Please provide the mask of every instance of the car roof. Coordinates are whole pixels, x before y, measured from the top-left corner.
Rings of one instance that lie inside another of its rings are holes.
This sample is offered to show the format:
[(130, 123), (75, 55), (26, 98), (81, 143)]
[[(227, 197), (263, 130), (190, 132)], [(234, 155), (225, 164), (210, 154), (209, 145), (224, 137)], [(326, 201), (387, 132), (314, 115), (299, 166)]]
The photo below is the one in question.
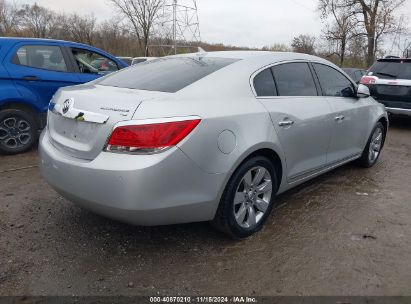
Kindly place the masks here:
[[(235, 59), (239, 61), (233, 64), (235, 66), (241, 65), (243, 68), (246, 66), (250, 68), (262, 68), (262, 67), (277, 63), (291, 61), (309, 61), (327, 65), (331, 66), (337, 69), (340, 69), (331, 62), (319, 57), (311, 55), (299, 53), (287, 52), (279, 52), (257, 51), (218, 51), (220, 52), (215, 52), (195, 53), (176, 55), (168, 57), (169, 58), (178, 57), (182, 58), (187, 57), (200, 59), (201, 57), (206, 58), (220, 58)], [(250, 71), (244, 70), (242, 71), (247, 73)]]
[[(218, 51), (214, 52), (205, 52), (204, 55), (205, 57), (218, 58), (226, 58), (237, 59), (241, 60), (246, 59), (273, 55), (276, 54), (280, 54), (281, 52), (256, 51), (255, 51)], [(186, 54), (182, 54), (173, 56), (171, 57), (198, 57), (200, 53), (190, 53)]]
[(10, 43), (27, 42), (33, 42), (48, 43), (52, 42), (57, 43), (71, 44), (72, 45), (93, 48), (92, 46), (80, 43), (70, 41), (51, 39), (35, 38), (15, 37), (0, 37), (0, 42), (7, 43), (12, 44)]
[[(54, 43), (62, 45), (64, 44), (71, 47), (88, 49), (99, 53), (110, 58), (116, 58), (113, 55), (105, 51), (93, 46), (85, 44), (69, 41), (53, 39), (34, 38), (18, 37), (0, 37), (0, 44), (4, 45), (8, 47), (11, 47), (18, 43), (22, 42), (24, 43), (28, 42), (45, 43)], [(123, 66), (127, 67), (129, 65), (124, 62), (122, 62)]]
[(385, 58), (383, 59), (376, 60), (379, 62), (411, 62), (411, 58)]
[(301, 53), (287, 52), (280, 52), (258, 51), (220, 51), (216, 52), (195, 53), (185, 54), (170, 56), (173, 57), (192, 57), (217, 58), (226, 58), (242, 60), (248, 60), (252, 59), (255, 61), (262, 61), (260, 62), (269, 61), (276, 62), (280, 61), (293, 60), (302, 60), (322, 62), (330, 64), (330, 62), (319, 57), (311, 55)]

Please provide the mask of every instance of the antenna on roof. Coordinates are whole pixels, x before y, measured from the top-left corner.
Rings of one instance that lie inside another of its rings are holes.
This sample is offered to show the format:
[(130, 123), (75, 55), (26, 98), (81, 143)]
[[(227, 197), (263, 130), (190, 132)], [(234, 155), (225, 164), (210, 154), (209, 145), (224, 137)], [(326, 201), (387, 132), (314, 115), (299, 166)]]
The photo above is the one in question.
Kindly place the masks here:
[(199, 59), (200, 60), (201, 60), (209, 54), (206, 51), (200, 47), (198, 47), (198, 50), (197, 54), (196, 54)]

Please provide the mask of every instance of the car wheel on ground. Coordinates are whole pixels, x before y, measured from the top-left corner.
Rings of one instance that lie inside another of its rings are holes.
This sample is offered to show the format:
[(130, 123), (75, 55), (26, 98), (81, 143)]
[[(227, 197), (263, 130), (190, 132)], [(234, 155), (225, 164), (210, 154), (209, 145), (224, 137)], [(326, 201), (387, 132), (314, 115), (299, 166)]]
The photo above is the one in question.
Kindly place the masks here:
[(37, 124), (33, 118), (32, 115), (22, 110), (14, 109), (8, 109), (6, 110), (0, 111), (0, 153), (7, 154), (16, 154), (25, 152), (31, 148), (36, 142), (38, 138), (38, 128)]
[(371, 134), (366, 146), (360, 159), (356, 163), (362, 167), (369, 168), (375, 165), (380, 155), (385, 141), (386, 131), (384, 125), (380, 122), (378, 122)]
[(259, 156), (251, 158), (245, 162), (238, 168), (229, 181), (223, 195), (215, 218), (212, 222), (212, 225), (219, 230), (237, 239), (245, 238), (261, 230), (274, 205), (274, 200), (278, 186), (275, 167), (270, 160), (265, 157)]

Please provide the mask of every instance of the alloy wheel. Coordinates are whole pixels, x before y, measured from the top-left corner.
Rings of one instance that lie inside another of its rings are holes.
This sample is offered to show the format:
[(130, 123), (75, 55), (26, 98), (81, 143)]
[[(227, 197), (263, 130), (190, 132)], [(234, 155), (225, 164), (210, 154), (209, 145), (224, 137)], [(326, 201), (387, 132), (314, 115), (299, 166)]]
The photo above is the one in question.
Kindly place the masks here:
[(382, 128), (377, 127), (379, 128), (376, 128), (372, 136), (370, 145), (369, 150), (369, 161), (372, 163), (374, 163), (377, 159), (381, 151), (382, 146), (383, 142), (383, 137), (384, 137)]
[(29, 122), (21, 117), (14, 116), (12, 117), (8, 117), (4, 119), (0, 122), (0, 142), (6, 147), (10, 149), (15, 149), (26, 146), (30, 141), (32, 136), (31, 133), (31, 127)]
[(236, 191), (234, 199), (234, 216), (237, 223), (239, 225), (243, 228), (250, 229), (254, 228), (263, 218), (269, 207), (271, 201), (273, 184), (272, 186), (272, 178), (268, 170), (263, 167), (259, 166), (248, 171), (243, 177)]

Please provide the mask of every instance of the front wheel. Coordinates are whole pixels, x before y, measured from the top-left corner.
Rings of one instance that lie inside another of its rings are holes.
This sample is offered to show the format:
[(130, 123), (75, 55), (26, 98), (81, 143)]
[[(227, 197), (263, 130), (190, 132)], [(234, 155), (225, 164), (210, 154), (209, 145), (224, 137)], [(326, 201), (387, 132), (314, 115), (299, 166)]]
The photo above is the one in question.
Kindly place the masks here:
[(227, 185), (223, 195), (215, 218), (212, 223), (214, 227), (234, 238), (240, 239), (248, 237), (257, 232), (262, 228), (273, 207), (275, 197), (277, 190), (277, 180), (275, 168), (271, 161), (265, 157), (257, 156), (248, 160), (239, 167), (233, 175)]
[(373, 130), (361, 157), (356, 163), (361, 167), (370, 168), (374, 166), (377, 162), (381, 153), (385, 141), (386, 131), (384, 125), (379, 121)]
[(12, 109), (8, 109), (0, 112), (0, 153), (7, 154), (16, 154), (24, 152), (28, 150), (36, 143), (38, 136), (38, 128), (36, 122), (30, 114), (22, 110)]

